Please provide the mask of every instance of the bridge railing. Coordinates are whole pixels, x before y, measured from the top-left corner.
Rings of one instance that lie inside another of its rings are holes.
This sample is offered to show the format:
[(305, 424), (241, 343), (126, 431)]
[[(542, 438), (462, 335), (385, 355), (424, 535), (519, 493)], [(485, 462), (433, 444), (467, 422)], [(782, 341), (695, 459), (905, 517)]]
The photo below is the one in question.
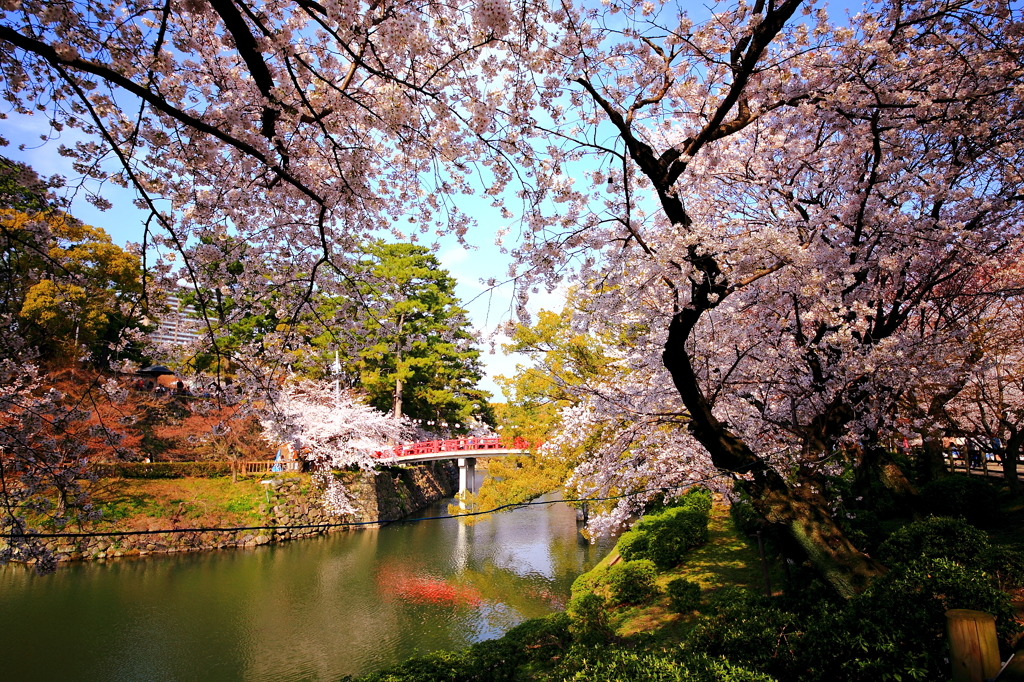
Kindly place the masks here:
[(399, 458), (420, 456), (450, 452), (490, 450), (528, 450), (533, 444), (522, 438), (515, 438), (510, 445), (500, 437), (471, 437), (469, 438), (423, 441), (398, 445), (389, 452), (378, 453), (378, 458)]

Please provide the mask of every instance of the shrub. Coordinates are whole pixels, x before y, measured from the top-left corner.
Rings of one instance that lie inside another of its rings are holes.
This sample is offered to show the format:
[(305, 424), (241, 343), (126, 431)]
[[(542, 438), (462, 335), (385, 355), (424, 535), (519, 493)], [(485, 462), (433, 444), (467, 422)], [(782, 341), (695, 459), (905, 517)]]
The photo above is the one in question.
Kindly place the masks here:
[(658, 589), (656, 584), (657, 570), (653, 561), (640, 559), (642, 560), (625, 561), (610, 567), (607, 572), (604, 579), (609, 588), (611, 598), (614, 603), (623, 603), (636, 604), (645, 602), (657, 593)]
[(994, 579), (999, 589), (1006, 591), (1017, 588), (1024, 587), (1024, 553), (1020, 549), (998, 546), (986, 548), (980, 558), (979, 563), (985, 572)]
[(673, 610), (679, 613), (690, 613), (700, 605), (701, 589), (698, 583), (682, 578), (678, 578), (669, 582), (666, 587), (666, 592)]
[(942, 517), (932, 517), (906, 525), (894, 533), (878, 548), (877, 556), (880, 561), (887, 565), (907, 563), (923, 558), (945, 558), (965, 566), (976, 567), (981, 554), (988, 548), (989, 544), (986, 534), (961, 519)]
[(936, 516), (963, 517), (974, 526), (987, 527), (999, 519), (999, 511), (996, 490), (981, 478), (965, 476), (949, 476), (927, 484), (920, 490), (920, 499), (927, 512)]
[(461, 652), (449, 652), (439, 651), (412, 659), (391, 668), (360, 678), (360, 682), (459, 682), (470, 679), (470, 672), (468, 662), (465, 654)]
[(569, 631), (576, 641), (586, 644), (605, 642), (613, 634), (608, 621), (605, 598), (592, 592), (585, 592), (572, 597), (568, 605), (567, 613), (569, 618)]
[(711, 505), (711, 493), (704, 488), (695, 488), (680, 498), (662, 512), (644, 517), (628, 532), (619, 539), (618, 550), (625, 561), (648, 559), (661, 569), (669, 569), (679, 564), (688, 550), (707, 542)]
[(768, 675), (743, 668), (723, 659), (716, 659), (701, 655), (687, 655), (680, 651), (648, 651), (619, 648), (590, 648), (574, 650), (549, 679), (567, 682), (607, 682), (611, 681), (654, 682), (775, 682)]
[(957, 564), (945, 558), (923, 558), (896, 568), (878, 579), (861, 599), (866, 621), (872, 621), (880, 630), (880, 636), (891, 640), (901, 649), (911, 648), (927, 655), (926, 665), (932, 672), (930, 678), (935, 679), (946, 672), (943, 661), (948, 654), (945, 638), (945, 612), (950, 609), (973, 609), (994, 615), (1001, 642), (1006, 647), (1019, 629), (1009, 596), (997, 588), (993, 580), (980, 571)]
[(697, 621), (694, 629), (690, 634), (688, 644), (693, 651), (723, 657), (738, 665), (766, 672), (781, 679), (793, 679), (792, 671), (798, 669), (794, 662), (794, 646), (799, 640), (803, 628), (797, 615), (786, 611), (776, 602), (747, 593), (737, 588), (726, 588), (715, 593), (711, 598), (711, 605)]
[(877, 514), (871, 510), (857, 509), (851, 514), (852, 518), (841, 519), (843, 529), (850, 541), (861, 550), (875, 553), (883, 538), (882, 528)]

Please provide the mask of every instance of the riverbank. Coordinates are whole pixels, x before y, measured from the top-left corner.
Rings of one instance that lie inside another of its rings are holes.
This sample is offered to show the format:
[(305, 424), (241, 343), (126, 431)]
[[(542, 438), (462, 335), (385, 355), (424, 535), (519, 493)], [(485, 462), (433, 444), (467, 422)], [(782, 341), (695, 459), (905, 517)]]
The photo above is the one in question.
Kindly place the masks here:
[(935, 517), (894, 525), (874, 554), (890, 569), (861, 594), (845, 600), (827, 586), (807, 562), (784, 566), (770, 546), (766, 554), (771, 589), (767, 590), (756, 541), (751, 539), (743, 507), (711, 506), (705, 541), (678, 558), (664, 556), (665, 540), (685, 535), (672, 529), (677, 520), (687, 525), (686, 515), (658, 511), (622, 536), (612, 552), (574, 583), (566, 612), (523, 623), (496, 640), (478, 643), (459, 651), (434, 653), (361, 678), (359, 682), (431, 682), (438, 680), (513, 682), (604, 682), (608, 680), (715, 682), (861, 682), (902, 679), (948, 679), (949, 669), (944, 612), (963, 607), (994, 614), (1003, 661), (1015, 650), (1023, 657), (1024, 561), (1021, 501), (1003, 497), (1001, 513), (980, 530), (961, 518)]
[(156, 480), (114, 478), (97, 480), (90, 487), (90, 496), (102, 517), (97, 521), (63, 529), (64, 533), (84, 533), (85, 537), (58, 537), (44, 541), (59, 561), (82, 561), (267, 545), (360, 527), (340, 524), (372, 524), (400, 519), (454, 494), (457, 488), (457, 466), (452, 462), (433, 462), (409, 467), (394, 467), (378, 472), (345, 472), (336, 474), (349, 491), (356, 514), (332, 514), (323, 508), (322, 495), (309, 474), (292, 473), (272, 475), (262, 479), (241, 479), (234, 481), (229, 477), (164, 479)]

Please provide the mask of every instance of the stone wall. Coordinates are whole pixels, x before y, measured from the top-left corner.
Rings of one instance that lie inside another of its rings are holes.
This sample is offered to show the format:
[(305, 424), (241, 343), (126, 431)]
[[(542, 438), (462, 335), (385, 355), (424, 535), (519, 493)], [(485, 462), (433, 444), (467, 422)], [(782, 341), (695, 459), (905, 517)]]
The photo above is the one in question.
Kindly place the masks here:
[(376, 473), (358, 472), (338, 474), (353, 496), (357, 514), (341, 516), (330, 514), (322, 509), (320, 492), (308, 474), (283, 474), (267, 479), (267, 502), (262, 520), (249, 525), (267, 527), (262, 529), (234, 531), (174, 532), (163, 531), (145, 535), (110, 535), (82, 538), (57, 538), (49, 540), (47, 544), (59, 561), (103, 559), (126, 556), (142, 556), (158, 553), (173, 553), (237, 547), (249, 547), (287, 541), (342, 530), (349, 530), (354, 527), (300, 527), (355, 522), (372, 522), (397, 520), (444, 498), (453, 496), (457, 490), (457, 467), (454, 462), (443, 461), (402, 468), (397, 467)]

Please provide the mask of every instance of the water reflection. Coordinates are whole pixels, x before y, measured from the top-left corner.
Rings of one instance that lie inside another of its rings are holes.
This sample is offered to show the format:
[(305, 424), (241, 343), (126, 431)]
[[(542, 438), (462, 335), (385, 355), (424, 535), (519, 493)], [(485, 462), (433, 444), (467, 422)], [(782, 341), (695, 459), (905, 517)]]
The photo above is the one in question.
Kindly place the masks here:
[[(406, 523), (270, 547), (66, 566), (53, 575), (40, 578), (19, 565), (0, 570), (0, 636), (5, 679), (147, 681), (174, 680), (335, 680), (346, 674), (357, 675), (404, 660), (418, 652), (457, 648), (498, 635), (520, 621), (563, 608), (573, 578), (596, 562), (608, 549), (579, 542), (574, 512), (562, 504), (516, 510), (467, 527), (455, 520)], [(422, 513), (423, 517), (444, 514), (448, 500)]]

